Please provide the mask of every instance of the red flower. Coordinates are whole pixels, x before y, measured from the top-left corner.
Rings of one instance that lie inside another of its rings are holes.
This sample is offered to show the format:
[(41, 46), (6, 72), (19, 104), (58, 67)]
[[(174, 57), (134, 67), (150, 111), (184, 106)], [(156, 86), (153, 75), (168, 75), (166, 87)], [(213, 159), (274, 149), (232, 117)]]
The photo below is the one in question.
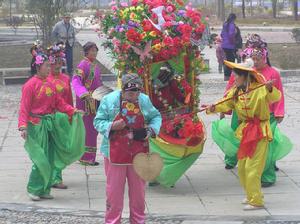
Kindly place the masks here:
[(177, 3), (181, 6), (185, 5), (184, 4), (183, 0), (176, 0)]
[(201, 143), (202, 139), (203, 138), (197, 137), (193, 137), (189, 139), (187, 143), (187, 146), (195, 146)]
[(174, 45), (173, 39), (169, 36), (165, 36), (163, 42), (165, 45), (169, 47)]
[(190, 35), (192, 31), (192, 27), (190, 25), (186, 24), (183, 24), (179, 25), (177, 29), (183, 34), (181, 35)]
[(163, 24), (165, 25), (162, 25), (166, 28), (174, 26), (172, 25), (174, 24), (170, 21), (167, 22)]
[(174, 37), (173, 40), (174, 46), (178, 48), (181, 48), (182, 46), (180, 37)]
[(127, 39), (132, 42), (139, 43), (140, 43), (142, 39), (140, 34), (139, 33), (134, 30), (136, 29), (131, 29), (127, 31), (126, 34)]
[(153, 27), (153, 26), (149, 20), (144, 20), (142, 23), (143, 30), (146, 32), (152, 31)]
[(137, 71), (137, 72), (139, 75), (143, 75), (144, 73), (144, 68), (142, 67), (143, 68), (139, 68)]
[(190, 36), (191, 38), (190, 34), (186, 34), (188, 35), (183, 35), (182, 38), (182, 42), (185, 44), (189, 44), (190, 42)]
[(139, 1), (137, 0), (132, 0), (131, 3), (132, 6), (137, 6), (137, 5)]
[(161, 43), (161, 40), (157, 39), (156, 39), (152, 41), (152, 45), (155, 45)]
[(195, 32), (199, 33), (203, 33), (205, 30), (206, 26), (203, 24), (202, 24), (196, 28), (195, 31)]
[(169, 59), (170, 55), (169, 56), (169, 51), (166, 49), (162, 49), (164, 50), (161, 50), (160, 54), (161, 58), (165, 59)]

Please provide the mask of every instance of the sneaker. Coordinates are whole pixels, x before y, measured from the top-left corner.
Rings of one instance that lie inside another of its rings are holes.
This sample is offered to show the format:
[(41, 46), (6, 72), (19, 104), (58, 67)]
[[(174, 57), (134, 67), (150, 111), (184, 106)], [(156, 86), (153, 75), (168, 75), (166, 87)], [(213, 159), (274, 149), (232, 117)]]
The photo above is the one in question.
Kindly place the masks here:
[(60, 189), (67, 189), (68, 187), (69, 186), (62, 184), (64, 183), (58, 183), (60, 184), (55, 184), (51, 187), (53, 188)]
[(246, 205), (245, 206), (243, 210), (246, 211), (257, 210), (264, 209), (264, 206), (257, 206), (249, 205), (250, 204)]
[(41, 199), (39, 196), (31, 194), (32, 193), (28, 193), (28, 197), (33, 201), (40, 201)]
[(261, 185), (264, 189), (265, 188), (270, 187), (274, 185), (274, 183), (266, 182), (262, 182)]
[(234, 168), (235, 167), (227, 164), (226, 163), (225, 169), (229, 170)]
[(248, 199), (246, 198), (242, 200), (241, 204), (247, 205), (248, 203)]
[(41, 195), (40, 198), (43, 199), (51, 200), (55, 198), (53, 196), (49, 194), (44, 194), (46, 195)]

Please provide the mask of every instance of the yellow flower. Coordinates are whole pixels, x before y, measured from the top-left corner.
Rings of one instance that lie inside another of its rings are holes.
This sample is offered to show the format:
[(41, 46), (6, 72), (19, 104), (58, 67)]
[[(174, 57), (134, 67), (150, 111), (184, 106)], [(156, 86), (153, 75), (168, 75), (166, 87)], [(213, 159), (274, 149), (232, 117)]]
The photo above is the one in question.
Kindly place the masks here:
[(157, 35), (155, 31), (151, 31), (149, 34), (150, 36), (154, 37), (158, 36)]
[(145, 32), (144, 31), (141, 35), (142, 39), (145, 39), (147, 37), (147, 33)]
[(159, 42), (158, 44), (157, 44), (153, 46), (152, 47), (153, 50), (159, 52), (160, 51), (162, 46), (161, 45)]
[(137, 6), (136, 9), (138, 11), (143, 11), (144, 10), (143, 7), (139, 6)]
[(133, 11), (135, 10), (135, 7), (133, 6), (129, 8), (132, 12)]
[(133, 111), (135, 109), (135, 105), (132, 103), (128, 103), (127, 102), (126, 107), (128, 110), (129, 111)]
[(137, 108), (135, 110), (134, 108), (134, 113), (137, 114), (141, 111)]
[(136, 18), (136, 14), (132, 12), (130, 15), (130, 19), (133, 20)]
[(47, 96), (52, 96), (53, 92), (51, 88), (47, 87), (46, 88), (45, 92)]
[(56, 85), (56, 89), (59, 93), (63, 91), (64, 89), (64, 87), (62, 85), (58, 84)]

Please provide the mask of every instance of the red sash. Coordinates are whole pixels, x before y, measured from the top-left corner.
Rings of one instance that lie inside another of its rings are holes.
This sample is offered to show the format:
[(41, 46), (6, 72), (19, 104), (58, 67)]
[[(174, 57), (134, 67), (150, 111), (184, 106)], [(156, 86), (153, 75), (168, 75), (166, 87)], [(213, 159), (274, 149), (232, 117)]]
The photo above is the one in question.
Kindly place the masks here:
[(260, 125), (260, 121), (258, 118), (254, 118), (250, 120), (247, 123), (246, 127), (243, 129), (242, 134), (243, 135), (237, 155), (238, 159), (243, 159), (247, 157), (252, 158), (255, 152), (258, 142), (263, 138), (263, 134)]
[[(132, 139), (132, 130), (135, 129), (144, 128), (145, 122), (143, 115), (140, 110), (138, 103), (120, 102), (120, 111), (114, 121), (122, 119), (126, 122), (126, 128), (122, 130), (118, 131), (112, 131), (109, 138), (110, 142), (110, 159), (111, 163), (123, 165), (128, 164), (132, 164), (133, 159), (135, 155), (141, 152), (145, 153), (149, 152), (149, 145), (148, 140), (137, 141)], [(122, 96), (120, 96), (120, 101), (122, 100)]]

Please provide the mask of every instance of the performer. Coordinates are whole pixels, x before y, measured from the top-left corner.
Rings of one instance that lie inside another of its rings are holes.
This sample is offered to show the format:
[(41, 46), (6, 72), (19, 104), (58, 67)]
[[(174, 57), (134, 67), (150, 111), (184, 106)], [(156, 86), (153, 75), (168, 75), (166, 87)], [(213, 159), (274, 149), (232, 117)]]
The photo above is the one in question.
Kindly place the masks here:
[[(47, 56), (42, 54), (36, 56), (37, 75), (33, 77), (23, 86), (20, 107), (18, 128), (21, 132), (21, 136), (25, 139), (25, 147), (33, 164), (27, 188), (28, 194), (33, 201), (37, 201), (41, 199), (53, 199), (50, 193), (52, 175), (54, 166), (60, 169), (64, 168), (68, 165), (80, 158), (83, 153), (84, 137), (84, 130), (81, 115), (77, 114), (73, 115), (77, 110), (67, 103), (56, 93), (56, 89), (51, 83), (46, 80), (49, 73), (49, 64)], [(55, 111), (66, 113), (66, 114), (59, 113)]]
[(263, 76), (254, 70), (239, 65), (231, 62), (225, 61), (225, 63), (228, 67), (232, 68), (235, 75), (235, 86), (230, 90), (225, 98), (219, 102), (223, 102), (222, 103), (209, 106), (207, 110), (208, 113), (226, 112), (231, 110), (235, 110), (241, 123), (235, 132), (228, 126), (223, 141), (228, 143), (234, 142), (238, 147), (238, 172), (241, 184), (246, 192), (246, 198), (242, 203), (246, 204), (244, 210), (249, 210), (260, 209), (264, 207), (263, 195), (261, 191), (261, 177), (266, 161), (268, 150), (268, 145), (273, 137), (270, 125), (270, 114), (269, 105), (280, 100), (281, 95), (279, 90), (273, 86), (273, 81), (266, 82)]
[(83, 47), (85, 58), (81, 61), (77, 67), (76, 72), (73, 77), (72, 84), (76, 94), (76, 107), (81, 110), (85, 111), (85, 114), (83, 118), (86, 130), (86, 145), (85, 147), (86, 151), (80, 160), (82, 164), (87, 165), (96, 166), (100, 164), (94, 160), (96, 160), (97, 140), (97, 136), (98, 134), (93, 125), (93, 122), (99, 103), (91, 97), (92, 92), (102, 85), (100, 70), (99, 66), (96, 63), (96, 58), (98, 51), (96, 44), (92, 42), (87, 42)]
[(149, 148), (148, 138), (156, 136), (159, 132), (162, 120), (160, 113), (152, 104), (148, 96), (141, 92), (143, 84), (142, 80), (137, 74), (128, 74), (122, 76), (122, 91), (117, 90), (105, 96), (102, 100), (94, 121), (95, 128), (103, 135), (103, 139), (101, 147), (101, 151), (104, 157), (105, 167), (105, 171), (107, 179), (106, 193), (107, 201), (107, 206), (105, 218), (105, 223), (116, 224), (121, 222), (121, 218), (123, 206), (123, 201), (126, 178), (128, 182), (130, 207), (130, 223), (145, 223), (145, 182), (135, 172), (132, 166), (132, 161), (135, 155), (139, 152), (148, 152)]
[[(48, 77), (47, 76), (47, 81), (51, 83), (55, 86), (57, 94), (60, 95), (63, 100), (68, 104), (72, 106), (73, 106), (73, 101), (72, 92), (70, 84), (70, 79), (68, 75), (62, 73), (61, 71), (62, 67), (65, 63), (65, 59), (64, 48), (63, 44), (58, 44), (53, 46), (52, 46), (47, 49), (48, 53), (49, 60), (51, 65), (50, 69), (50, 73)], [(61, 170), (56, 167), (54, 170), (53, 175), (53, 183), (52, 187), (60, 189), (67, 189), (67, 186), (63, 184), (62, 175), (62, 170)]]
[(36, 75), (37, 72), (36, 67), (35, 60), (37, 59), (35, 59), (37, 55), (43, 53), (43, 49), (41, 44), (39, 40), (35, 41), (33, 45), (30, 49), (30, 52), (32, 56), (32, 59), (30, 64), (31, 72), (31, 77), (35, 75)]
[[(252, 58), (254, 65), (254, 69), (261, 73), (266, 80), (274, 80), (274, 85), (281, 93), (281, 99), (277, 102), (270, 104), (270, 120), (272, 133), (274, 137), (272, 142), (269, 145), (268, 155), (266, 165), (262, 177), (262, 186), (267, 187), (272, 186), (276, 181), (276, 161), (282, 158), (290, 152), (292, 148), (292, 144), (288, 138), (279, 131), (277, 124), (282, 122), (284, 115), (284, 97), (282, 84), (280, 74), (273, 68), (269, 66), (270, 62), (268, 56), (267, 44), (261, 40), (260, 36), (256, 34), (249, 35), (246, 45), (248, 47), (244, 50), (243, 55), (244, 58)], [(225, 162), (227, 168), (232, 168), (236, 165), (237, 161), (236, 156), (231, 157), (225, 154)], [(232, 124), (236, 129), (238, 125), (238, 119), (235, 112), (233, 112)], [(230, 89), (234, 84), (234, 76), (232, 76), (228, 82), (227, 89)], [(278, 150), (280, 152), (280, 156), (274, 156)]]

